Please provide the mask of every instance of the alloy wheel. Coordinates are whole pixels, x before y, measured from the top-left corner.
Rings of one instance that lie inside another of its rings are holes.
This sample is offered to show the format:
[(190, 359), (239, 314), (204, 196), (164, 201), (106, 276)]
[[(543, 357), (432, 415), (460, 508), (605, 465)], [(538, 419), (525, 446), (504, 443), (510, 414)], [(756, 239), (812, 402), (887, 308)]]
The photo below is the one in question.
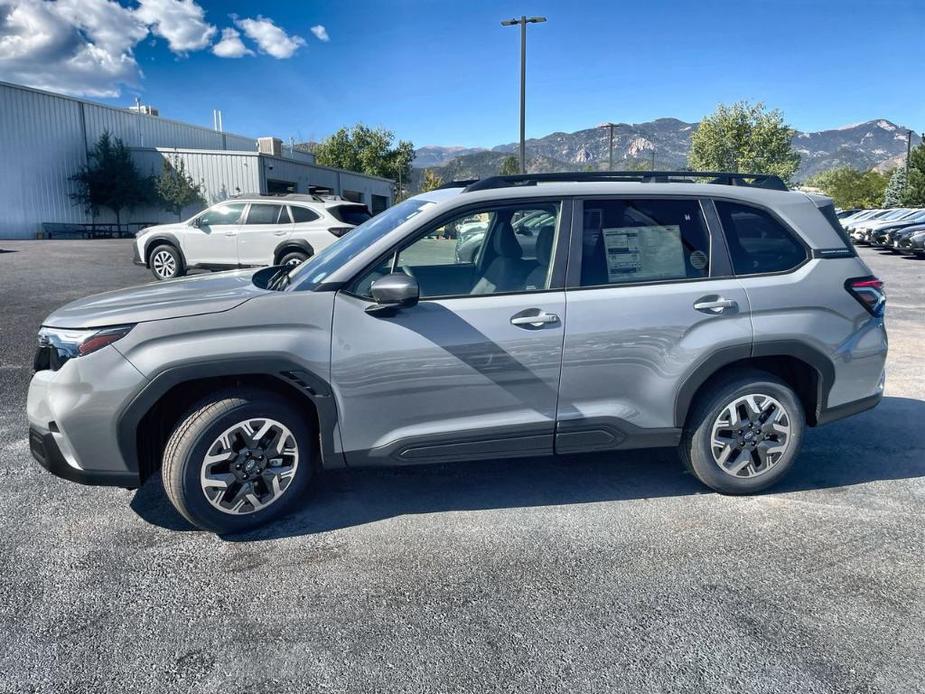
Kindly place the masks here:
[(228, 428), (212, 442), (203, 460), (200, 477), (202, 491), (211, 505), (224, 513), (239, 515), (250, 514), (265, 508), (282, 497), (294, 478), (299, 464), (299, 449), (292, 432), (280, 422), (266, 418), (255, 418), (242, 421)]
[(711, 435), (711, 451), (715, 462), (725, 473), (738, 478), (752, 478), (765, 474), (782, 460), (790, 444), (791, 422), (790, 415), (780, 401), (768, 395), (755, 393), (739, 397), (723, 407), (713, 424)]
[(155, 253), (151, 260), (151, 266), (157, 276), (166, 279), (175, 276), (177, 269), (177, 264), (176, 260), (172, 254), (164, 249)]

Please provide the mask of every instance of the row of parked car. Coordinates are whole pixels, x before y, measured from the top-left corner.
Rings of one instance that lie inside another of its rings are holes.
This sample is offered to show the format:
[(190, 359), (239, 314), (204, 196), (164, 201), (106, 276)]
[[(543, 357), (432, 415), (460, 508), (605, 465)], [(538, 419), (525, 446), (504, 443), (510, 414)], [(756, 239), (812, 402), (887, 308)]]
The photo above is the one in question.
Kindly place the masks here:
[(868, 245), (899, 253), (925, 257), (925, 208), (884, 208), (882, 209), (850, 210), (840, 210), (838, 214), (842, 225), (854, 243)]

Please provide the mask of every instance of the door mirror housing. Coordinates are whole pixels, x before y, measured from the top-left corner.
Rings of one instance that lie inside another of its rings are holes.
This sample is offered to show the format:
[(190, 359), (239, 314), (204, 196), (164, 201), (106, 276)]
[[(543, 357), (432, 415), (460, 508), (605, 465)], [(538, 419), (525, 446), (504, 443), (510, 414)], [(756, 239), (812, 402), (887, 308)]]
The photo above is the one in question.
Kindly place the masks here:
[(370, 292), (376, 303), (366, 308), (366, 312), (375, 315), (392, 315), (401, 308), (408, 308), (418, 303), (420, 294), (418, 283), (416, 279), (404, 273), (396, 272), (379, 278), (373, 282), (370, 288)]
[(191, 219), (189, 223), (190, 226), (197, 228), (201, 228), (202, 224), (201, 221), (201, 217), (196, 217), (192, 219)]

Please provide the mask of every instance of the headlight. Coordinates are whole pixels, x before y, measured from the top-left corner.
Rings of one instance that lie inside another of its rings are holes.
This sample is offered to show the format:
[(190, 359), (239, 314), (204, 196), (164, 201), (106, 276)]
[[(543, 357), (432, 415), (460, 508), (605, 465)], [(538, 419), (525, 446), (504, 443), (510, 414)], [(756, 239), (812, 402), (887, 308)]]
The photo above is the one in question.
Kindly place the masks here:
[(123, 337), (133, 328), (132, 324), (99, 329), (77, 330), (42, 327), (39, 333), (39, 348), (35, 358), (35, 370), (51, 369), (56, 371), (69, 359), (85, 356), (115, 342)]

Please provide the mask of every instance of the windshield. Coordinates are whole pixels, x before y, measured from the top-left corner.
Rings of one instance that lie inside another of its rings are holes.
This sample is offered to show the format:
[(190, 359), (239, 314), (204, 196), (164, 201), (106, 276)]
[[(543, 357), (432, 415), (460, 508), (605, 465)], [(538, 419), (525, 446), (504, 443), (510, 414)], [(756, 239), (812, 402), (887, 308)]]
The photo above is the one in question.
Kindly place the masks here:
[(348, 234), (292, 270), (289, 275), (288, 287), (299, 290), (310, 290), (322, 283), (329, 275), (369, 246), (397, 227), (436, 203), (428, 200), (412, 198), (396, 205), (379, 214), (353, 229)]

